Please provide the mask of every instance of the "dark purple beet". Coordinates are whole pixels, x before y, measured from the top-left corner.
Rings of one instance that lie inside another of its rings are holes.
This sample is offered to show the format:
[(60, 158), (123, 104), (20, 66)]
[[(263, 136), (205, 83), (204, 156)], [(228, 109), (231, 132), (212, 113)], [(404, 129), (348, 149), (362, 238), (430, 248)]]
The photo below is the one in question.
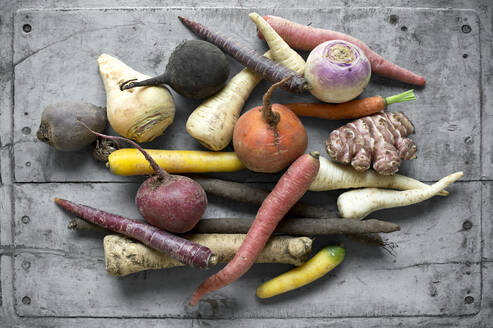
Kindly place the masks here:
[[(90, 130), (95, 134), (103, 138), (127, 141), (136, 147), (144, 156), (155, 172), (155, 175), (145, 180), (139, 188), (136, 197), (136, 204), (139, 211), (146, 221), (155, 226), (176, 233), (183, 233), (189, 231), (196, 225), (203, 215), (207, 206), (207, 197), (205, 192), (200, 184), (190, 178), (183, 176), (169, 174), (161, 168), (143, 148), (133, 141), (123, 137), (115, 136), (109, 136)], [(85, 125), (82, 121), (81, 124)]]

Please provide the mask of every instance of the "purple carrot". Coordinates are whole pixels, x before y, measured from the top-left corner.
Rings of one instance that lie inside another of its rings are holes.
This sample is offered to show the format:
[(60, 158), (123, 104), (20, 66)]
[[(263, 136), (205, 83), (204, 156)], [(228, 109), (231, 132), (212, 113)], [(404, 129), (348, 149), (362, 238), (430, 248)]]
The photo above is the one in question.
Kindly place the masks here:
[(273, 60), (267, 58), (259, 54), (245, 45), (230, 37), (218, 32), (214, 32), (203, 25), (189, 20), (181, 16), (178, 16), (181, 22), (195, 34), (209, 42), (211, 42), (230, 55), (243, 65), (261, 75), (265, 79), (273, 83), (276, 83), (292, 75), (292, 79), (283, 84), (282, 88), (294, 93), (301, 93), (309, 89), (309, 85), (305, 79), (294, 71)]
[(55, 202), (60, 206), (66, 210), (89, 222), (97, 225), (101, 227), (124, 235), (133, 238), (158, 251), (165, 253), (181, 262), (182, 263), (193, 267), (204, 268), (217, 264), (217, 258), (210, 249), (206, 247), (174, 235), (158, 228), (138, 220), (127, 218), (90, 207), (59, 198), (55, 198)]

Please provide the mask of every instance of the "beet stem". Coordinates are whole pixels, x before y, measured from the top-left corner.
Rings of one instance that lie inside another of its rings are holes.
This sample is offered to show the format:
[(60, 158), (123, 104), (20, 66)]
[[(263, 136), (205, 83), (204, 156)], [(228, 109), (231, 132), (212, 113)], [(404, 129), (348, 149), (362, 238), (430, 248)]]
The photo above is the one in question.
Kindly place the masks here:
[(262, 114), (265, 121), (272, 127), (277, 125), (280, 120), (280, 114), (272, 111), (272, 105), (270, 101), (271, 96), (275, 89), (281, 86), (288, 81), (294, 76), (291, 75), (278, 82), (273, 84), (266, 92), (263, 97), (263, 101)]
[(124, 141), (129, 143), (138, 149), (144, 156), (160, 179), (162, 181), (169, 178), (170, 176), (165, 170), (161, 168), (147, 152), (137, 143), (129, 139), (119, 136), (111, 136), (107, 135), (94, 131), (88, 127), (85, 123), (79, 120), (79, 122), (87, 128), (91, 132), (96, 135), (106, 139), (113, 140), (119, 140)]
[(137, 79), (133, 79), (123, 82), (120, 86), (120, 90), (122, 91), (136, 87), (149, 86), (158, 86), (169, 83), (168, 77), (167, 77), (166, 73), (141, 81), (137, 81)]

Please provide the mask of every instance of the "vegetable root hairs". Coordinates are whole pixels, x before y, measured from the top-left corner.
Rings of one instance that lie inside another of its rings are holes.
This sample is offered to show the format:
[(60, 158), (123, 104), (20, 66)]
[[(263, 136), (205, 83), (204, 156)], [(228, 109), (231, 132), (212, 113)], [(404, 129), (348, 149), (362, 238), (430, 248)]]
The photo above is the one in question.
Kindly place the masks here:
[(434, 196), (440, 191), (463, 176), (463, 172), (457, 172), (440, 180), (434, 184), (425, 188), (402, 191), (385, 190), (374, 188), (367, 188), (349, 191), (342, 194), (338, 197), (337, 204), (340, 215), (345, 218), (358, 219), (362, 219), (372, 212), (377, 210), (410, 205), (426, 200)]
[[(120, 277), (145, 270), (170, 268), (184, 265), (168, 255), (156, 251), (140, 243), (119, 235), (109, 235), (104, 238), (104, 248), (106, 268), (109, 274)], [(270, 238), (265, 247), (257, 258), (256, 263), (278, 263), (289, 264), (298, 266), (304, 263), (311, 251), (312, 239), (305, 237), (275, 236)], [(245, 238), (246, 234), (189, 234), (183, 236), (188, 240), (209, 248), (216, 254), (219, 263), (227, 263), (232, 259)]]
[(414, 133), (414, 127), (409, 119), (402, 113), (385, 113), (377, 114), (359, 119), (347, 124), (340, 128), (331, 132), (326, 143), (327, 152), (332, 159), (343, 164), (350, 164), (358, 171), (364, 171), (369, 169), (372, 161), (374, 170), (378, 173), (384, 175), (391, 175), (398, 171), (402, 159), (407, 160), (416, 158), (417, 147), (413, 141), (406, 137), (410, 134)]

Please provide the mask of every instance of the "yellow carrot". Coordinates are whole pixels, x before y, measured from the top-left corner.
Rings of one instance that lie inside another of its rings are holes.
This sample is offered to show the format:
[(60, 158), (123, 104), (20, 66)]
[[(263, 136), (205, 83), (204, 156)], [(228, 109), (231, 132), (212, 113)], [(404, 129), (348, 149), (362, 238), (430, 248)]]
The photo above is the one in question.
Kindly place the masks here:
[[(245, 102), (248, 98), (253, 90), (258, 84), (262, 80), (262, 76), (250, 70), (245, 68), (233, 77), (224, 88), (215, 95), (205, 101), (191, 113), (187, 121), (186, 126), (187, 132), (201, 143), (205, 147), (211, 150), (218, 151), (224, 149), (231, 141), (233, 133), (233, 129)], [(268, 51), (263, 55), (268, 58), (271, 58)]]
[(259, 298), (267, 298), (281, 294), (308, 284), (322, 277), (342, 262), (345, 255), (345, 249), (339, 246), (327, 246), (320, 251), (308, 261), (302, 265), (276, 277), (264, 283), (258, 287), (256, 293)]
[[(228, 172), (237, 171), (245, 168), (234, 152), (216, 152), (183, 150), (146, 150), (149, 154), (157, 163), (161, 167), (166, 171), (170, 173), (195, 173), (218, 172)], [(134, 175), (150, 175), (154, 172), (150, 165), (141, 152), (133, 148), (124, 148), (112, 152), (108, 157), (108, 161), (106, 165), (110, 168), (111, 172), (117, 175), (127, 176)]]
[(289, 46), (270, 25), (261, 16), (254, 12), (249, 14), (250, 19), (256, 24), (258, 29), (263, 35), (269, 46), (272, 58), (284, 66), (295, 71), (299, 74), (303, 75), (305, 68), (305, 61), (297, 52), (289, 47)]

